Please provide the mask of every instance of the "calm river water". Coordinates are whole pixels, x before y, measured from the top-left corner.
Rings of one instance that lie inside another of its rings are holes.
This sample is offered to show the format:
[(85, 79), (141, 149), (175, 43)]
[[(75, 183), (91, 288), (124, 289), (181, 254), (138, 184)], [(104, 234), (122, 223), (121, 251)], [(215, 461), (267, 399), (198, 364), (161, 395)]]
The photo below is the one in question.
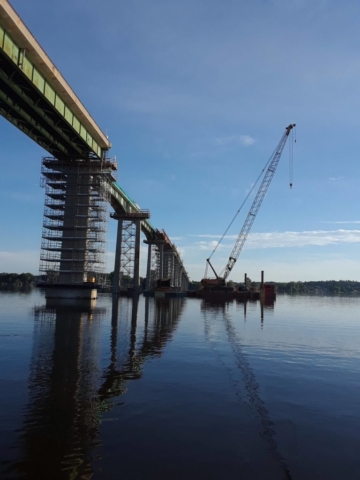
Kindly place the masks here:
[(198, 299), (171, 299), (165, 300), (120, 298), (117, 303), (107, 294), (100, 295), (93, 312), (73, 309), (47, 309), (41, 292), (26, 293), (0, 293), (0, 478), (63, 479), (246, 479), (360, 480), (360, 298), (278, 296), (274, 306), (261, 307), (260, 302), (209, 305)]

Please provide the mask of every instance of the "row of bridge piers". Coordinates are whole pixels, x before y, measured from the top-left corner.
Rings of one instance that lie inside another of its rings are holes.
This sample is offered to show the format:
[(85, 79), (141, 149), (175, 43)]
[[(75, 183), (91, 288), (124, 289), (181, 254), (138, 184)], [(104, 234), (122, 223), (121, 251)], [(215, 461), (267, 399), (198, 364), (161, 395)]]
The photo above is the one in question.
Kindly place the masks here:
[(106, 234), (110, 204), (114, 212), (113, 217), (118, 223), (113, 289), (116, 294), (129, 287), (129, 278), (134, 292), (140, 292), (140, 267), (141, 233), (145, 235), (148, 248), (147, 275), (145, 290), (152, 291), (162, 282), (170, 289), (186, 290), (189, 280), (178, 251), (164, 232), (156, 229), (149, 222), (149, 212), (143, 210), (130, 198), (116, 181), (117, 162), (107, 157), (112, 145), (55, 65), (12, 7), (9, 2), (0, 0), (0, 115), (48, 152), (50, 156), (43, 158), (41, 183), (45, 190), (45, 200), (39, 271), (47, 292), (47, 298), (95, 298), (98, 286), (104, 287), (107, 279), (106, 268)]
[[(125, 290), (122, 278), (126, 275), (132, 279), (132, 291), (137, 292), (141, 289), (140, 278), (141, 222), (149, 218), (151, 214), (146, 210), (130, 213), (112, 213), (110, 217), (118, 221), (112, 293), (120, 293)], [(145, 291), (153, 291), (166, 279), (170, 288), (180, 291), (188, 290), (189, 278), (183, 265), (178, 251), (167, 236), (165, 232), (156, 230), (154, 235), (143, 241), (147, 246), (146, 278)]]
[[(109, 216), (117, 222), (117, 235), (112, 290), (116, 294), (124, 292), (138, 293), (142, 290), (150, 292), (160, 288), (166, 288), (172, 292), (187, 291), (189, 279), (178, 250), (163, 230), (155, 229), (149, 222), (150, 214), (149, 210), (143, 210), (132, 200), (128, 196), (116, 181), (114, 173), (117, 167), (116, 163), (108, 159), (69, 160), (46, 157), (42, 161), (42, 185), (45, 189), (45, 202), (40, 264), (40, 271), (46, 278), (45, 282), (49, 290), (48, 296), (66, 298), (89, 296), (95, 299), (98, 287), (107, 287), (107, 276), (105, 272), (105, 250), (108, 216), (108, 206), (112, 205), (114, 212)], [(146, 285), (140, 284), (140, 258), (142, 233), (146, 238), (148, 256), (146, 264)]]

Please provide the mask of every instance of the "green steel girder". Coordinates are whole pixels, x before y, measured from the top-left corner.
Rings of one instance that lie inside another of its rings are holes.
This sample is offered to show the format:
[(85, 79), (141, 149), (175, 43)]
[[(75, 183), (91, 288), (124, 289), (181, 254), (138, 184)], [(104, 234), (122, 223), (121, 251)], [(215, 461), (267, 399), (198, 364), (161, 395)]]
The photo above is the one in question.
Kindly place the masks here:
[(66, 156), (69, 155), (68, 150), (49, 133), (46, 129), (42, 127), (40, 122), (33, 117), (23, 108), (17, 103), (6, 93), (2, 90), (0, 90), (0, 114), (4, 116), (6, 119), (47, 150), (55, 152), (54, 146), (57, 145), (57, 155), (61, 154)]
[(36, 88), (16, 65), (0, 50), (0, 114), (46, 150), (57, 158), (86, 158), (93, 155), (89, 147), (56, 110)]

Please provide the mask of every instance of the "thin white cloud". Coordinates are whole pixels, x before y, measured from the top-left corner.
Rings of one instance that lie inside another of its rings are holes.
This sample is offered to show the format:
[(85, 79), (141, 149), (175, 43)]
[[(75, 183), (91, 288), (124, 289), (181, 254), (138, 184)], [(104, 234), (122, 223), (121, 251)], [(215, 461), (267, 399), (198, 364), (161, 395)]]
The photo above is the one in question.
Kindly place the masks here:
[(249, 135), (241, 135), (240, 138), (240, 142), (241, 142), (243, 146), (250, 146), (254, 144), (255, 143), (255, 139)]
[(323, 221), (320, 223), (331, 224), (360, 224), (360, 220), (357, 220), (353, 221)]
[(183, 237), (181, 236), (171, 236), (171, 241), (174, 243), (180, 241), (184, 240), (183, 239)]
[(216, 143), (220, 146), (223, 146), (233, 142), (234, 141), (236, 137), (235, 135), (230, 135), (232, 136), (227, 136), (215, 139)]
[(216, 143), (220, 146), (225, 146), (231, 144), (240, 144), (246, 147), (253, 145), (255, 143), (255, 139), (249, 135), (231, 135), (229, 136), (219, 137), (215, 139)]
[[(360, 230), (346, 230), (341, 229), (337, 230), (327, 231), (322, 230), (297, 232), (293, 231), (281, 232), (253, 233), (249, 235), (246, 244), (246, 248), (256, 249), (300, 247), (307, 246), (322, 246), (342, 244), (360, 243)], [(213, 250), (217, 243), (217, 239), (222, 237), (219, 235), (214, 235), (202, 234), (193, 237), (213, 239), (208, 241), (201, 241), (194, 243), (200, 250)], [(232, 244), (228, 241), (234, 241), (238, 235), (228, 235), (223, 238), (227, 243), (220, 245), (220, 249), (230, 248)]]

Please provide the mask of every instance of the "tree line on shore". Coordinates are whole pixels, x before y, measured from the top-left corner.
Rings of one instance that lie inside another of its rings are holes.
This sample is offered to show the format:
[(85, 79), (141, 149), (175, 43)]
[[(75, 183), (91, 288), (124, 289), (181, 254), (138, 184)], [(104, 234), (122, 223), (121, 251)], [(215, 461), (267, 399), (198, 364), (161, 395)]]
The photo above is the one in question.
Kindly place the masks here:
[(23, 273), (19, 274), (13, 273), (0, 273), (0, 290), (14, 290), (27, 289), (31, 288), (34, 284), (35, 276), (30, 273)]
[(325, 281), (318, 281), (296, 282), (275, 282), (278, 293), (299, 294), (339, 294), (356, 295), (360, 294), (360, 282), (356, 281), (346, 280), (334, 281), (336, 280), (329, 280)]
[[(298, 294), (335, 294), (360, 295), (360, 282), (356, 281), (346, 280), (334, 281), (336, 280), (326, 280), (328, 281), (286, 282), (266, 282), (268, 283), (275, 284), (277, 293)], [(29, 289), (35, 286), (37, 277), (30, 273), (23, 273), (19, 274), (13, 273), (0, 273), (0, 290), (14, 290)], [(200, 281), (191, 281), (189, 285), (189, 290), (198, 290), (200, 287)], [(260, 288), (260, 282), (252, 282), (250, 278), (247, 278), (247, 287)], [(132, 279), (124, 275), (123, 280), (124, 286), (132, 286)], [(229, 286), (236, 287), (238, 282), (228, 281)], [(145, 278), (140, 278), (140, 283), (145, 289)], [(113, 271), (107, 276), (111, 284), (112, 282)]]

